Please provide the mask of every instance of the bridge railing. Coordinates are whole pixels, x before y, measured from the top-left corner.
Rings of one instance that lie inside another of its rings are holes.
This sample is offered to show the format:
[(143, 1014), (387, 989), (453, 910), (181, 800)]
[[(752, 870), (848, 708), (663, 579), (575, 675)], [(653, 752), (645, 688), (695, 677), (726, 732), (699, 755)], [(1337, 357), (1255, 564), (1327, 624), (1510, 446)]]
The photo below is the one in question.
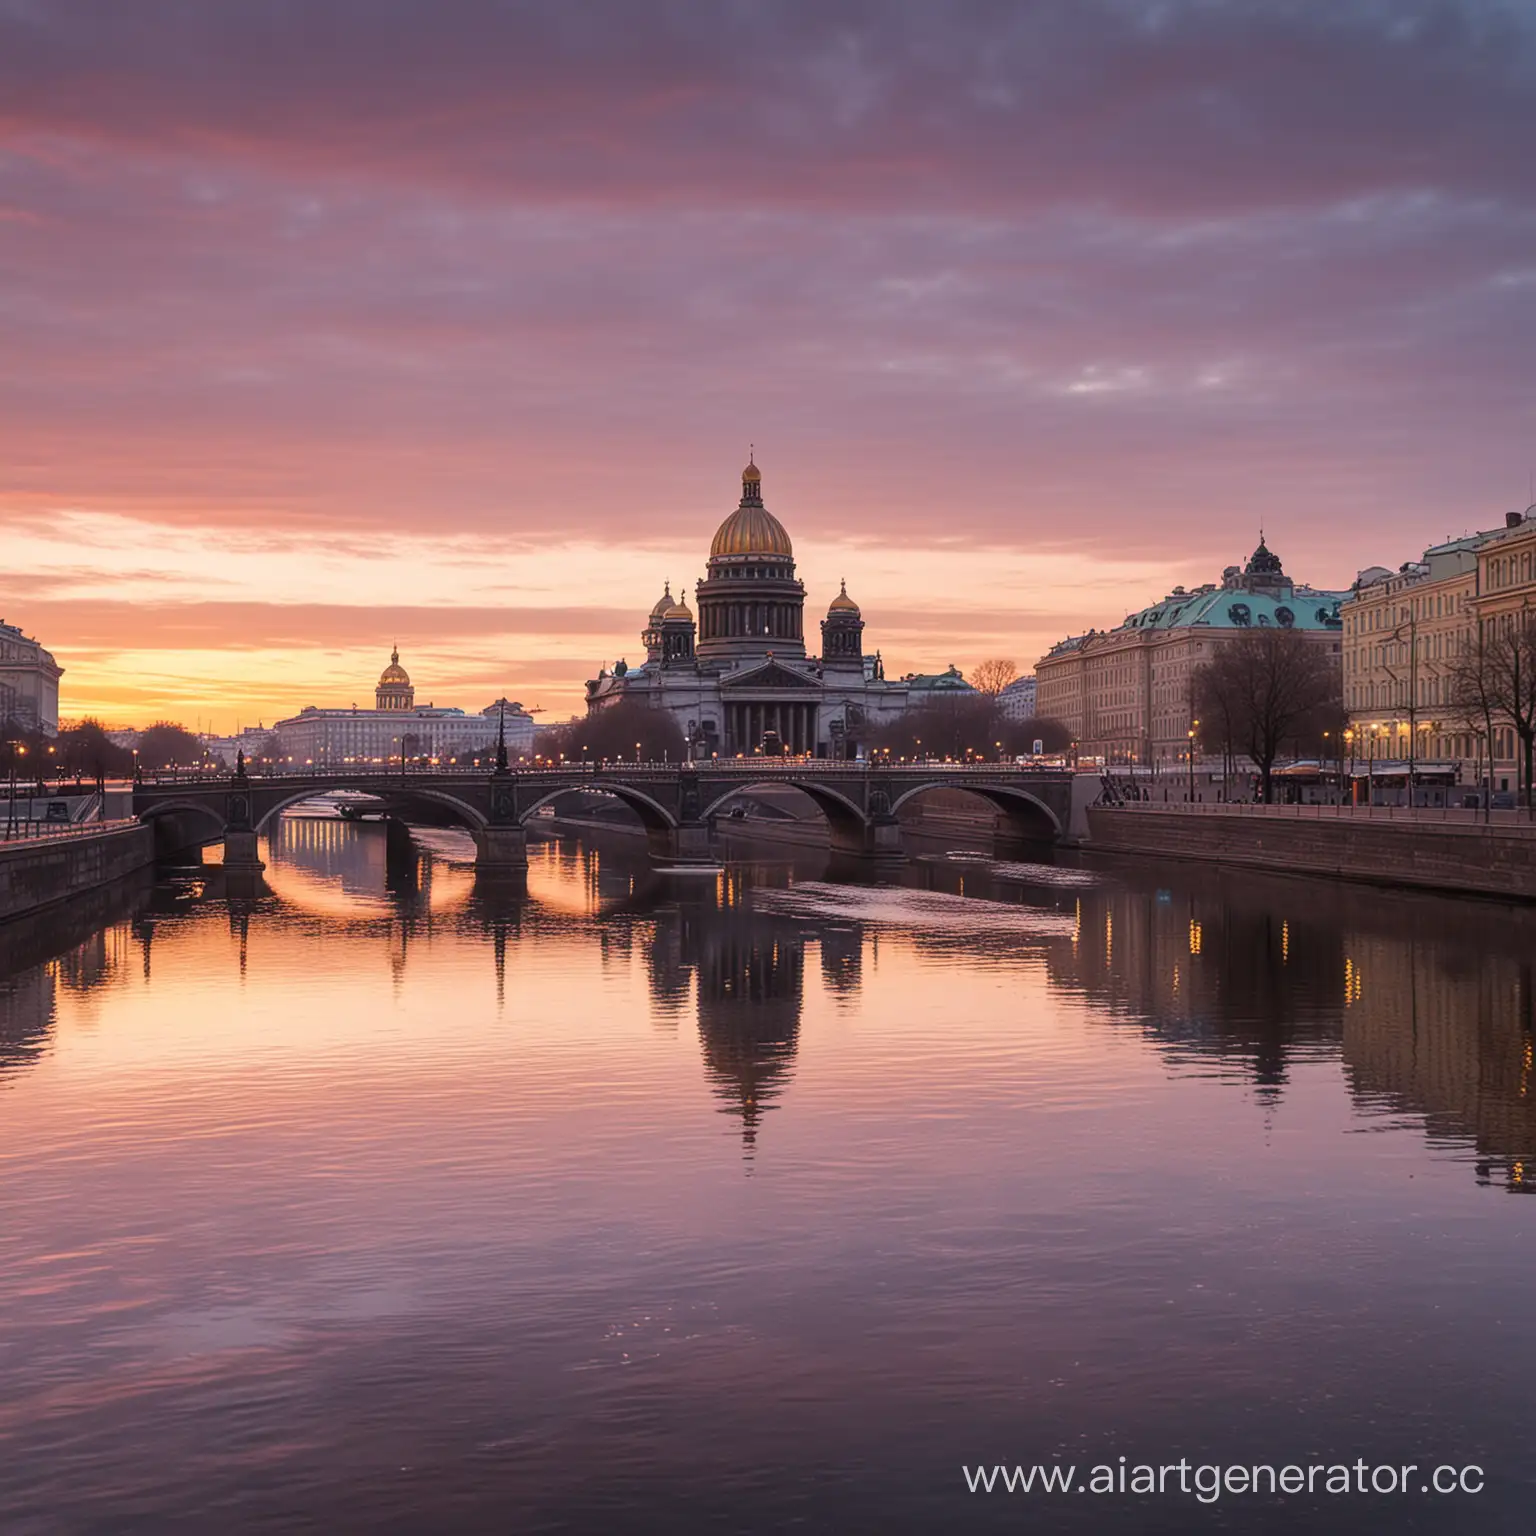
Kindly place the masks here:
[[(813, 772), (817, 775), (863, 776), (873, 771), (918, 771), (949, 776), (995, 776), (999, 773), (1070, 773), (1064, 769), (1029, 768), (1010, 763), (960, 763), (918, 759), (881, 762), (782, 757), (735, 757), (693, 761), (569, 759), (557, 762), (515, 764), (508, 772), (518, 778), (562, 777), (574, 774), (673, 774), (684, 768), (756, 776)], [(483, 765), (438, 764), (385, 767), (379, 764), (253, 766), (247, 770), (251, 782), (335, 780), (340, 788), (360, 781), (388, 786), (423, 778), (487, 778), (494, 770)], [(143, 774), (140, 785), (152, 787), (228, 785), (233, 776), (229, 771), (171, 770)]]

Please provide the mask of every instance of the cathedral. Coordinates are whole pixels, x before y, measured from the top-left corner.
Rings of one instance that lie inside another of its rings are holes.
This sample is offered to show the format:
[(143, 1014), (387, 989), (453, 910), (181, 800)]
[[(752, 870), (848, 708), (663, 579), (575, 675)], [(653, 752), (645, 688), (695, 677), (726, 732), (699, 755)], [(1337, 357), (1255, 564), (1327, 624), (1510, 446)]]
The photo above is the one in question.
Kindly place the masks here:
[(936, 688), (970, 692), (957, 673), (887, 682), (879, 652), (865, 654), (863, 615), (844, 584), (820, 622), (820, 656), (807, 655), (804, 583), (798, 578), (790, 535), (763, 503), (761, 472), (752, 461), (743, 472), (740, 504), (715, 531), (704, 576), (695, 585), (696, 616), (682, 591), (675, 599), (668, 586), (651, 611), (642, 635), (647, 660), (632, 669), (620, 661), (586, 685), (589, 713), (628, 699), (673, 714), (695, 757), (790, 753), (848, 759), (862, 754), (872, 734)]

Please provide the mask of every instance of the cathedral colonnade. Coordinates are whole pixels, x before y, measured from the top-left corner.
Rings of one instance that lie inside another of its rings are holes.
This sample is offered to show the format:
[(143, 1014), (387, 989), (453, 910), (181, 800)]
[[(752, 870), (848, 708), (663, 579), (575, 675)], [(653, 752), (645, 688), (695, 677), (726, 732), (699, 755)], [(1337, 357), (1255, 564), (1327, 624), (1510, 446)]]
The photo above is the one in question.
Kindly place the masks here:
[(727, 753), (751, 754), (760, 747), (766, 734), (771, 731), (776, 734), (785, 751), (795, 755), (815, 753), (817, 746), (817, 705), (810, 703), (779, 701), (733, 701), (725, 704), (725, 738)]

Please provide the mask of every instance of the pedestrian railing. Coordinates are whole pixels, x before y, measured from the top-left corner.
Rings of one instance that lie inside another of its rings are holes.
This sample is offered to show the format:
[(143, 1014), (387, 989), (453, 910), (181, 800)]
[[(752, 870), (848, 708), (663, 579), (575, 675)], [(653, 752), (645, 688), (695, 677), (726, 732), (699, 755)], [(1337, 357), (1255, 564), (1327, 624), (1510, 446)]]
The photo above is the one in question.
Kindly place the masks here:
[(64, 838), (94, 835), (141, 825), (135, 817), (79, 823), (50, 822), (35, 818), (6, 818), (0, 813), (0, 842), (11, 843), (31, 841), (48, 841)]

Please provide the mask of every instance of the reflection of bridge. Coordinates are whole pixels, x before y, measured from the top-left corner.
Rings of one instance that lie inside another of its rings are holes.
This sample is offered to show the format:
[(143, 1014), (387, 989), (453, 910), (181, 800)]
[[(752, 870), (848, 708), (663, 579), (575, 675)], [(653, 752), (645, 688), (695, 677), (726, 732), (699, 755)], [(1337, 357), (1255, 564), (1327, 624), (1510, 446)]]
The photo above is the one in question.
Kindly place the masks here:
[(480, 871), (526, 869), (526, 822), (542, 808), (573, 791), (606, 792), (630, 807), (647, 830), (651, 854), (659, 862), (708, 861), (710, 823), (733, 797), (768, 784), (800, 790), (820, 809), (829, 824), (833, 852), (863, 858), (902, 857), (899, 810), (917, 797), (939, 790), (962, 790), (980, 797), (1000, 812), (1005, 836), (1024, 844), (1049, 844), (1061, 836), (1070, 819), (1071, 772), (1006, 765), (868, 764), (812, 761), (735, 760), (693, 765), (646, 764), (562, 767), (494, 772), (436, 769), (405, 774), (367, 767), (270, 775), (149, 778), (134, 787), (134, 813), (156, 826), (158, 847), (167, 853), (223, 839), (227, 865), (255, 864), (255, 839), (285, 808), (342, 788), (367, 793), (396, 815), (432, 806), (434, 814), (451, 814), (474, 832)]

